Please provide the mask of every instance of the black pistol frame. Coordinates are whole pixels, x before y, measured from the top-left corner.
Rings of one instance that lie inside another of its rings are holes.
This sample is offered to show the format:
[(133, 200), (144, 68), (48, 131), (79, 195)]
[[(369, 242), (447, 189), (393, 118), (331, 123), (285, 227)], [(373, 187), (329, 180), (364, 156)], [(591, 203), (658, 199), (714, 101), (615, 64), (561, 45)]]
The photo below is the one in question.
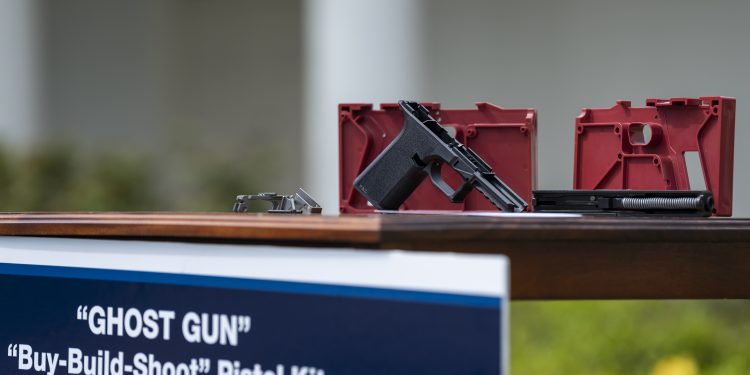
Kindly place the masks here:
[[(431, 181), (450, 201), (455, 203), (462, 202), (470, 191), (475, 188), (479, 191), (500, 210), (510, 212), (523, 212), (529, 207), (527, 203), (494, 174), (490, 166), (473, 151), (454, 138), (433, 118), (425, 107), (415, 102), (402, 101), (398, 102), (404, 114), (404, 126), (400, 134), (384, 150), (354, 181), (354, 187), (376, 208), (382, 210), (397, 210), (428, 175)], [(464, 181), (455, 191), (441, 176), (441, 167), (443, 163), (452, 168)]]

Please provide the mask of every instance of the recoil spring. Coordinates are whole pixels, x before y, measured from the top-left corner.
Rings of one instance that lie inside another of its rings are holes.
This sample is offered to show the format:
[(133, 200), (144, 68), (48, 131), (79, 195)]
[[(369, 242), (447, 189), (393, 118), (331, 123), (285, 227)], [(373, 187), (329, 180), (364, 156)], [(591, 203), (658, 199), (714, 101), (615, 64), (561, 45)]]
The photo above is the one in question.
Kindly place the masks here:
[(702, 196), (697, 197), (625, 197), (620, 199), (620, 205), (621, 209), (639, 210), (657, 209), (674, 210), (689, 210), (700, 209), (705, 205), (705, 201)]

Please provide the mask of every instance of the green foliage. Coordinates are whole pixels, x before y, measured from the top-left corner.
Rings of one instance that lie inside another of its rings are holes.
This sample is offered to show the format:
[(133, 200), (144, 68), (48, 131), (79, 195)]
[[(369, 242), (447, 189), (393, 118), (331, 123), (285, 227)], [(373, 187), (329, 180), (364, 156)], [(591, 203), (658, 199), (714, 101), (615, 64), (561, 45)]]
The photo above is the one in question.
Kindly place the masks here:
[[(262, 185), (256, 182), (258, 177), (248, 170), (241, 170), (231, 163), (209, 163), (209, 165), (202, 166), (199, 170), (201, 178), (197, 182), (197, 190), (201, 193), (195, 195), (196, 199), (192, 202), (193, 209), (198, 210), (213, 210), (228, 211), (232, 206), (233, 200), (236, 195), (243, 194), (254, 194), (260, 191), (253, 186)], [(259, 207), (258, 211), (270, 209), (270, 207)]]
[(724, 374), (750, 374), (750, 301), (568, 301), (562, 302), (512, 302), (511, 323), (511, 366), (513, 375), (578, 374), (618, 375), (649, 374), (660, 360), (675, 356), (684, 356), (695, 361), (701, 375)]
[(208, 154), (199, 155), (200, 163), (184, 158), (185, 162), (177, 167), (163, 163), (155, 156), (130, 152), (112, 151), (85, 154), (66, 144), (46, 144), (24, 153), (12, 152), (0, 147), (0, 211), (148, 211), (171, 210), (202, 211), (229, 211), (235, 195), (257, 191), (257, 180), (267, 177), (262, 170), (253, 174), (228, 160), (219, 160)]
[(15, 156), (5, 152), (0, 155), (2, 174), (3, 197), (0, 201), (0, 208), (6, 211), (89, 211), (112, 210), (148, 210), (155, 199), (151, 171), (146, 160), (140, 158), (112, 153), (88, 157), (76, 153), (72, 147), (65, 145), (53, 144), (33, 150), (29, 153)]

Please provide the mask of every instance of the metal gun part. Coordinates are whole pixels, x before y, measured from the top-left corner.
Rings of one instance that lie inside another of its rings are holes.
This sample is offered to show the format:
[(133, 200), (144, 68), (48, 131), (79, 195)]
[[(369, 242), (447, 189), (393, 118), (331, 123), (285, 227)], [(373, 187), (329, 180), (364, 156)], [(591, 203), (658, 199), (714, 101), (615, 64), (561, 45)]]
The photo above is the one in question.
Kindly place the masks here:
[(592, 214), (635, 215), (699, 216), (707, 217), (714, 213), (714, 204), (712, 194), (706, 191), (677, 191), (673, 190), (665, 191), (613, 190), (538, 190), (533, 192), (534, 197), (533, 202), (535, 212), (568, 212)]
[(249, 203), (254, 200), (261, 201), (267, 201), (272, 204), (272, 208), (266, 212), (271, 213), (308, 214), (321, 214), (323, 208), (306, 192), (300, 188), (297, 193), (290, 195), (281, 195), (274, 192), (263, 192), (256, 195), (238, 195), (233, 206), (233, 212), (247, 212), (249, 208)]

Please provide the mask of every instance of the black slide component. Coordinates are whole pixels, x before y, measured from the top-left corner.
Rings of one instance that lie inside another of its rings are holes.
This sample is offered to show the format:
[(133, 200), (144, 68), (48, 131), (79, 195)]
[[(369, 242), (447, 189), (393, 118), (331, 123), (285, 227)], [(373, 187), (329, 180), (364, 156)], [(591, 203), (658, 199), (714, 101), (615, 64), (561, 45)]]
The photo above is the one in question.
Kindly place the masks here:
[(702, 216), (706, 217), (711, 215), (714, 208), (712, 193), (705, 191), (676, 191), (672, 190), (664, 191), (614, 190), (535, 190), (533, 194), (533, 206), (535, 212), (564, 212), (594, 214), (636, 215)]

